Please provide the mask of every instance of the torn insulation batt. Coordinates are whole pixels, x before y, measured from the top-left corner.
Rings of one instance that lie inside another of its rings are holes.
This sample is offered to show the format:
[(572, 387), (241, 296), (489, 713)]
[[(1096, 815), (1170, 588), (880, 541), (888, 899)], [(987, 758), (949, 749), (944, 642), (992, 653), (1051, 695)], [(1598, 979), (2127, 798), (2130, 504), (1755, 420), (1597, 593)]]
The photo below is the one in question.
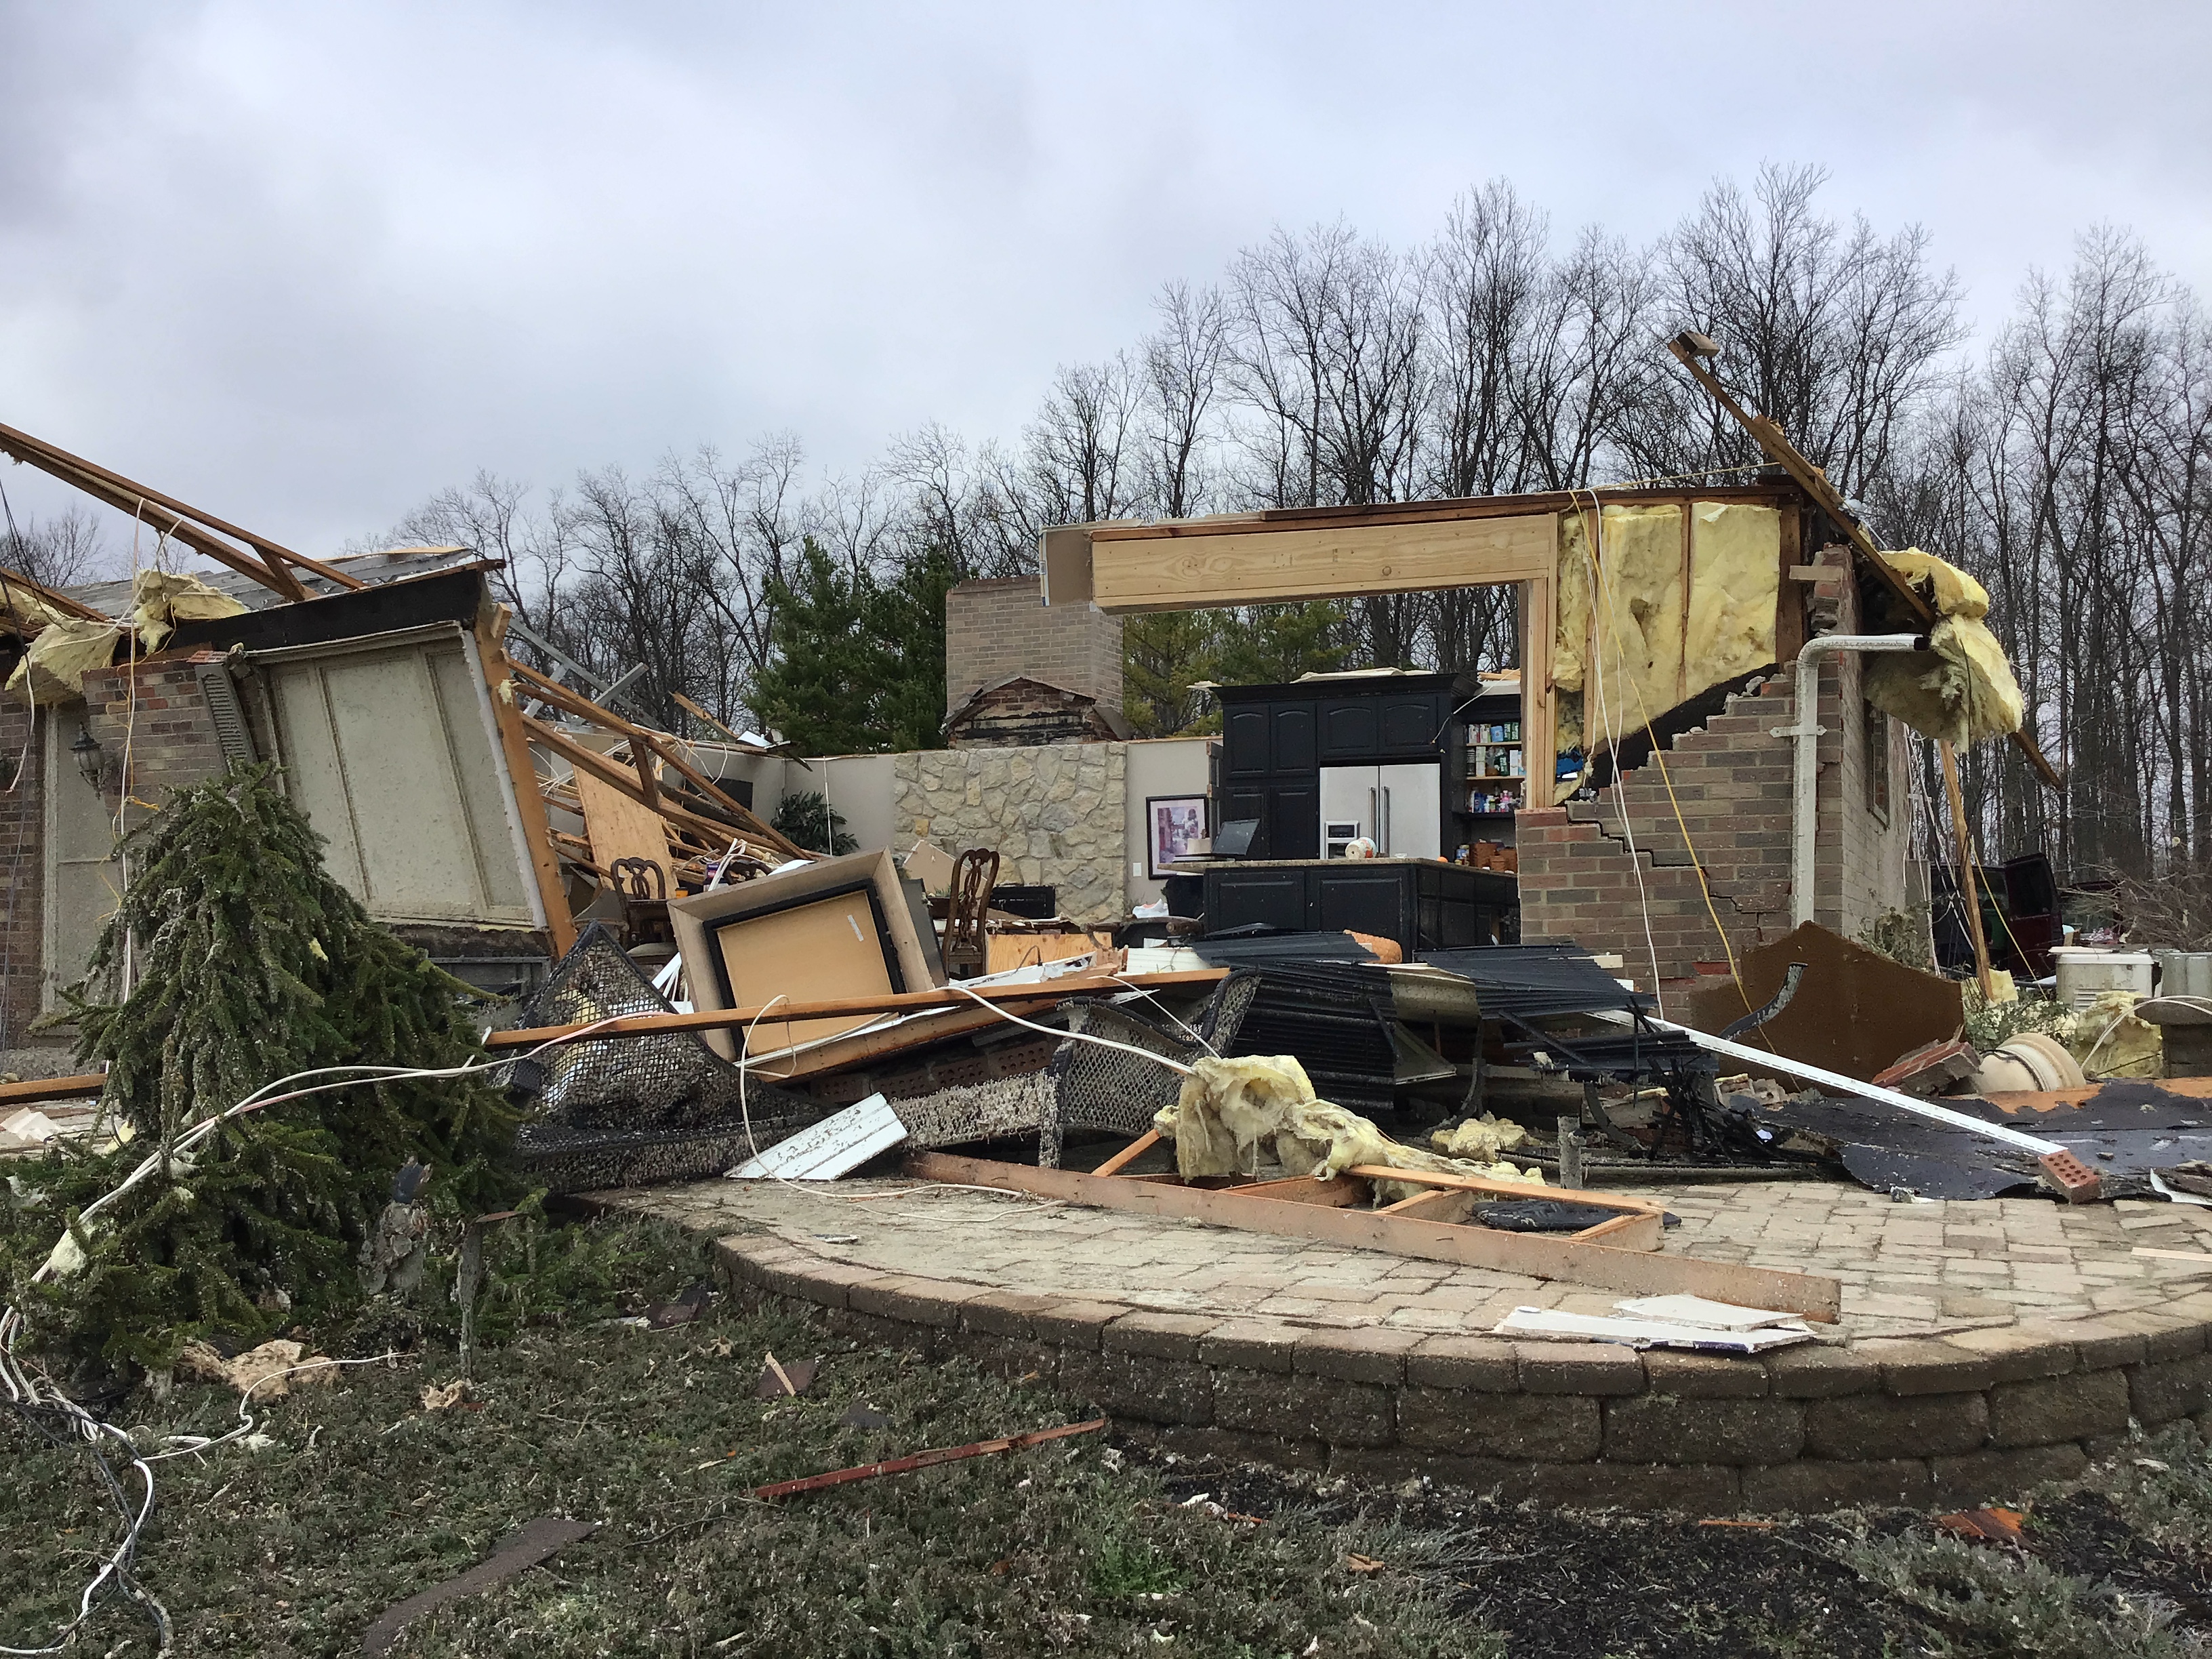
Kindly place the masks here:
[[(1437, 1156), (1391, 1140), (1371, 1121), (1317, 1097), (1299, 1061), (1288, 1056), (1197, 1060), (1175, 1104), (1158, 1113), (1154, 1127), (1175, 1141), (1178, 1172), (1184, 1176), (1259, 1175), (1274, 1165), (1285, 1176), (1330, 1179), (1348, 1168), (1376, 1165), (1500, 1180), (1541, 1182), (1541, 1171), (1504, 1162), (1480, 1164)], [(1377, 1197), (1389, 1201), (1428, 1189), (1413, 1184), (1376, 1181)]]
[(1863, 661), (1865, 695), (1870, 702), (1927, 736), (1961, 747), (2019, 730), (2024, 713), (2024, 699), (2002, 647), (1984, 621), (1990, 604), (1986, 591), (1972, 576), (1935, 556), (1914, 549), (1882, 554), (1883, 560), (1929, 600), (1940, 617), (1929, 634), (1929, 651), (1869, 654)]

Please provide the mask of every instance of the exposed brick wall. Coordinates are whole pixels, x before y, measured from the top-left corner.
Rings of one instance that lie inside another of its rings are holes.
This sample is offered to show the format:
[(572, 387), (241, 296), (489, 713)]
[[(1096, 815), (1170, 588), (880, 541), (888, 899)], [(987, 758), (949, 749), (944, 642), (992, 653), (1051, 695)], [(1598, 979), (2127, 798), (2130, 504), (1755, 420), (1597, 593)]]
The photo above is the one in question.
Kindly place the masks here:
[[(1677, 737), (1664, 752), (1666, 777), (1655, 762), (1629, 771), (1591, 801), (1522, 812), (1516, 821), (1522, 938), (1571, 939), (1595, 951), (1620, 953), (1626, 972), (1648, 989), (1655, 948), (1662, 981), (1682, 980), (1724, 958), (1713, 912), (1738, 955), (1790, 930), (1794, 740), (1771, 732), (1795, 725), (1795, 668), (1788, 665), (1752, 695), (1730, 699), (1723, 713)], [(1879, 914), (1924, 897), (1924, 876), (1910, 863), (1905, 729), (1892, 727), (1891, 800), (1886, 823), (1867, 804), (1864, 710), (1859, 660), (1850, 657), (1821, 666), (1814, 920), (1850, 936)], [(1823, 584), (1839, 626), (1849, 632), (1856, 621), (1847, 583)], [(1691, 846), (1705, 870), (1712, 910), (1698, 883)]]
[[(45, 781), (42, 734), (34, 732), (31, 710), (11, 702), (0, 705), (0, 1046), (18, 1046), (25, 1042), (27, 1026), (40, 1012), (43, 945)], [(15, 771), (17, 757), (22, 757), (21, 777)]]
[[(228, 766), (196, 677), (198, 664), (220, 659), (214, 653), (186, 657), (158, 657), (88, 673), (84, 683), (86, 726), (119, 766), (128, 753), (130, 792), (137, 802), (156, 809), (166, 804), (169, 791), (220, 775)], [(143, 813), (134, 810), (131, 821), (136, 823)]]
[(1028, 675), (1095, 697), (1102, 704), (1118, 710), (1122, 707), (1123, 625), (1121, 617), (1106, 615), (1090, 605), (1043, 606), (1036, 576), (965, 581), (949, 591), (946, 601), (946, 678), (948, 713), (982, 687), (1016, 675)]

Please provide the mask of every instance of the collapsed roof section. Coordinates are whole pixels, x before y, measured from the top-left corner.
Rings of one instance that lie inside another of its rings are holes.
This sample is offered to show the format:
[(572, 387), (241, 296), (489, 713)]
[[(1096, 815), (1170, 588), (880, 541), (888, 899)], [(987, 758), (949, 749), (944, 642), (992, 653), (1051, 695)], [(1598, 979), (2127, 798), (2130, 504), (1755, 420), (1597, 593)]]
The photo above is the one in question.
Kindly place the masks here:
[[(0, 662), (19, 708), (77, 707), (81, 745), (118, 734), (131, 775), (116, 779), (108, 830), (159, 800), (161, 789), (240, 761), (280, 760), (287, 786), (330, 843), (333, 872), (381, 920), (538, 933), (538, 955), (563, 954), (576, 939), (579, 914), (610, 902), (663, 904), (684, 892), (811, 857), (755, 816), (729, 779), (731, 758), (777, 752), (765, 738), (735, 732), (683, 699), (702, 736), (682, 737), (614, 711), (581, 689), (589, 684), (611, 701), (622, 688), (597, 680), (535, 635), (527, 639), (549, 672), (515, 660), (507, 649), (512, 615), (492, 599), (485, 578), (500, 562), (465, 546), (409, 547), (318, 560), (3, 425), (0, 451), (67, 482), (222, 567), (188, 574), (145, 569), (134, 578), (56, 591), (0, 568)], [(151, 676), (162, 679), (159, 736), (136, 719)], [(65, 862), (106, 857), (106, 843), (62, 851)], [(179, 707), (175, 693), (196, 682), (198, 696)], [(48, 962), (49, 980), (73, 964)]]

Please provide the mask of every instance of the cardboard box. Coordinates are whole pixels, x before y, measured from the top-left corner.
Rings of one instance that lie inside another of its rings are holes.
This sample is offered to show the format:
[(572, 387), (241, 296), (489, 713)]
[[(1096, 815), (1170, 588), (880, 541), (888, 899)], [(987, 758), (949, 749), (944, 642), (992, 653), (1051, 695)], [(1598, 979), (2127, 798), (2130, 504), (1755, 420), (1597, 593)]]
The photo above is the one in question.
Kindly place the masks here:
[[(696, 1009), (757, 1008), (781, 995), (792, 1005), (940, 988), (946, 981), (919, 884), (903, 879), (888, 850), (830, 860), (670, 902), (670, 917)], [(761, 1018), (753, 1038), (755, 1052), (766, 1053), (836, 1036), (880, 1018), (864, 1014), (791, 1022), (772, 1012)], [(742, 1051), (743, 1031), (723, 1030), (702, 1033), (714, 1051), (734, 1061)]]

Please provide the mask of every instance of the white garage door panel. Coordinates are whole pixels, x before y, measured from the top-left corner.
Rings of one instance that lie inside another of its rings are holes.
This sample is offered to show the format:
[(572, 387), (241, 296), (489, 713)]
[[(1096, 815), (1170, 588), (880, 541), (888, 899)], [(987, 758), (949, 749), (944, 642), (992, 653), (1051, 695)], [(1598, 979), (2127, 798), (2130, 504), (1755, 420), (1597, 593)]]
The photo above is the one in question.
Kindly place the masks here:
[(330, 844), (326, 856), (331, 872), (375, 915), (391, 920), (477, 920), (530, 925), (532, 915), (469, 659), (456, 640), (295, 661), (276, 669), (271, 677), (292, 796)]

